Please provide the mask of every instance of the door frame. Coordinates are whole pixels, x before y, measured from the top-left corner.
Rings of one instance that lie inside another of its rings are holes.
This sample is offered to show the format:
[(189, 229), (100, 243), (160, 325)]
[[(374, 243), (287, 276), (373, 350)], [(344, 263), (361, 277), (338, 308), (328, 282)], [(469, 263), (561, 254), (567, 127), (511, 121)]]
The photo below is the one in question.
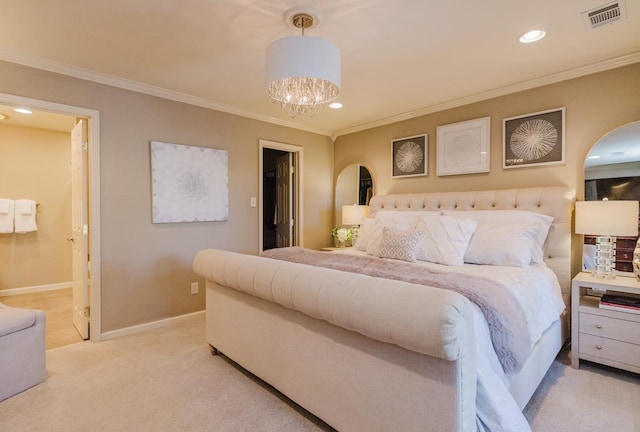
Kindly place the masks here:
[(95, 342), (100, 341), (102, 336), (101, 323), (101, 283), (100, 228), (100, 145), (99, 122), (99, 111), (81, 107), (61, 104), (44, 100), (24, 97), (8, 94), (0, 93), (0, 104), (19, 106), (25, 106), (37, 110), (84, 118), (88, 120), (88, 173), (89, 183), (88, 188), (89, 202), (87, 206), (89, 222), (89, 230), (90, 240), (88, 249), (90, 258), (88, 265), (90, 277), (89, 289), (90, 303), (90, 341)]
[(258, 245), (258, 254), (263, 251), (263, 187), (263, 170), (264, 166), (263, 157), (263, 150), (266, 149), (285, 151), (293, 154), (294, 164), (294, 174), (293, 178), (294, 192), (294, 207), (293, 211), (294, 223), (293, 237), (295, 246), (304, 247), (303, 224), (303, 147), (295, 145), (260, 139), (258, 145), (259, 154), (258, 181), (259, 179), (258, 218), (258, 234), (259, 238)]

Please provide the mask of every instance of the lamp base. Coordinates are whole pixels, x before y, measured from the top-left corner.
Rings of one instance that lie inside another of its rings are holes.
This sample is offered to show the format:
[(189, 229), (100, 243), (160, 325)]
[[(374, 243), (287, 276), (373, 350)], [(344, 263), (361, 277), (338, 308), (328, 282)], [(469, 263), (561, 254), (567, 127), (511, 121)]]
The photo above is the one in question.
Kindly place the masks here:
[(606, 279), (615, 279), (616, 276), (613, 271), (615, 264), (615, 259), (616, 237), (608, 236), (597, 236), (596, 241), (595, 270), (592, 277)]

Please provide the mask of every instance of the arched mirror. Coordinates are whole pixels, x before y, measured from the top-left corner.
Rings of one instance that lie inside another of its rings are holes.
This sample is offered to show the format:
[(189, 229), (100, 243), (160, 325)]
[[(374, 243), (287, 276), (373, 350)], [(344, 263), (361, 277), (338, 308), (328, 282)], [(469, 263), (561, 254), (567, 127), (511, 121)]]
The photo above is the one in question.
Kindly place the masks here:
[(356, 204), (363, 205), (367, 205), (374, 192), (374, 187), (373, 178), (369, 169), (362, 165), (358, 164), (352, 164), (342, 170), (338, 176), (336, 183), (335, 204), (335, 226), (342, 226), (341, 215), (341, 210), (343, 205), (351, 205)]
[[(585, 201), (608, 199), (613, 200), (640, 200), (640, 121), (636, 121), (614, 129), (601, 138), (590, 150), (585, 161), (584, 169), (585, 187)], [(615, 271), (633, 272), (632, 259), (638, 237), (618, 237), (616, 244), (616, 260)], [(583, 257), (583, 268), (588, 269), (593, 268), (593, 260), (595, 236), (585, 235), (585, 241)]]

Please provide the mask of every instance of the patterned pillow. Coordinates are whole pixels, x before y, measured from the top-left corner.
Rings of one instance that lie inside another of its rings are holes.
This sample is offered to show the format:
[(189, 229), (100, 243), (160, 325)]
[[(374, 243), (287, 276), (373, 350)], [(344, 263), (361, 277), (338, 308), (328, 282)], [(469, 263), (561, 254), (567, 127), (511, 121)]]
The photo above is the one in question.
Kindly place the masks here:
[(423, 232), (412, 229), (406, 230), (399, 230), (394, 228), (384, 227), (377, 256), (381, 258), (389, 258), (412, 262), (416, 261), (417, 256), (420, 244), (423, 240), (424, 236)]
[(474, 220), (434, 214), (422, 216), (420, 223), (415, 227), (424, 233), (424, 239), (420, 245), (417, 258), (418, 260), (442, 264), (451, 266), (464, 264), (464, 257), (478, 222)]
[(422, 214), (428, 213), (439, 214), (438, 212), (389, 211), (379, 211), (374, 216), (374, 221), (365, 249), (368, 255), (379, 256), (379, 251), (384, 227), (397, 229), (403, 231), (415, 228)]

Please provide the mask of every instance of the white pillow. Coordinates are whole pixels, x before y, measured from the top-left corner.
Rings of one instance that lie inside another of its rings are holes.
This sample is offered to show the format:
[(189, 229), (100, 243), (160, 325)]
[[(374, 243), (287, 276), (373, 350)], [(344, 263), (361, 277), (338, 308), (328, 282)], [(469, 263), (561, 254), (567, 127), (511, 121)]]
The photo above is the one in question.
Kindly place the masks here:
[(494, 221), (480, 220), (469, 244), (464, 257), (464, 262), (475, 264), (494, 265), (520, 267), (528, 267), (532, 262), (538, 231), (537, 225)]
[(416, 261), (420, 243), (422, 242), (424, 236), (423, 232), (412, 229), (403, 231), (393, 228), (384, 227), (380, 244), (377, 256), (381, 258), (389, 258), (412, 262)]
[(368, 245), (374, 229), (375, 225), (375, 219), (371, 218), (366, 218), (361, 222), (356, 242), (354, 248), (362, 251), (366, 251)]
[(532, 262), (537, 263), (544, 263), (544, 246), (550, 228), (554, 218), (550, 216), (525, 210), (495, 210), (459, 211), (445, 210), (442, 214), (452, 216), (466, 218), (477, 220), (494, 221), (511, 223), (528, 224), (535, 226), (537, 229), (534, 246), (532, 253)]
[(442, 216), (438, 214), (433, 214), (422, 216), (416, 228), (424, 233), (424, 238), (420, 245), (420, 250), (416, 259), (425, 261), (448, 265), (463, 265), (465, 253), (478, 222), (471, 219), (458, 218), (449, 216)]

